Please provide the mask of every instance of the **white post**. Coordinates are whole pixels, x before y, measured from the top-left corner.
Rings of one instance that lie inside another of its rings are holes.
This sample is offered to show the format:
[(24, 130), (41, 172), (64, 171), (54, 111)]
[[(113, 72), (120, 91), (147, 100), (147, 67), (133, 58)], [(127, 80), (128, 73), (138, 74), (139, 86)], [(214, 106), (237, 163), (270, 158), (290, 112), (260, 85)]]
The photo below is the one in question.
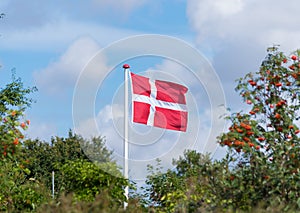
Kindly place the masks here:
[(52, 171), (52, 197), (54, 200), (54, 171)]
[[(52, 171), (52, 198), (54, 199), (55, 188), (54, 185), (54, 176), (55, 174), (53, 169)], [(53, 140), (51, 143), (51, 147), (53, 150)]]
[[(124, 163), (123, 174), (125, 179), (127, 179), (129, 178), (128, 161), (128, 151), (129, 153), (128, 146), (129, 146), (128, 141), (128, 78), (129, 70), (130, 66), (128, 64), (124, 64), (123, 66), (124, 70), (124, 81), (125, 79), (124, 86)], [(125, 195), (128, 200), (129, 194), (129, 188), (130, 187), (126, 186), (125, 191)], [(128, 205), (128, 204), (126, 201), (124, 204), (124, 208), (125, 210)]]

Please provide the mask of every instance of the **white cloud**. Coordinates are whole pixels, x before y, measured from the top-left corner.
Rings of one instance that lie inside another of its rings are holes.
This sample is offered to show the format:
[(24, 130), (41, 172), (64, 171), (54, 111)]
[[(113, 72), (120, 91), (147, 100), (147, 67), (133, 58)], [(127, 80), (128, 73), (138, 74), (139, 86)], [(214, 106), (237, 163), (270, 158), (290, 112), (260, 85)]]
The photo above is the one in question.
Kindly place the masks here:
[(214, 6), (214, 7), (218, 13), (224, 16), (227, 16), (235, 14), (242, 10), (243, 6), (243, 1), (241, 0), (229, 0), (225, 1), (221, 0), (217, 0), (217, 1), (206, 1), (205, 4), (206, 4), (209, 2), (211, 2)]
[[(39, 89), (44, 90), (53, 94), (62, 94), (67, 89), (75, 87), (75, 83), (85, 66), (93, 57), (100, 49), (99, 45), (92, 39), (88, 37), (84, 37), (75, 41), (57, 61), (51, 63), (44, 69), (40, 71), (34, 73), (35, 80)], [(98, 61), (98, 68), (95, 70), (100, 70), (105, 67), (105, 60), (103, 57), (103, 61)], [(90, 73), (90, 80), (95, 78), (98, 73)]]
[[(213, 53), (213, 65), (220, 77), (226, 94), (226, 99), (229, 107), (235, 111), (246, 109), (246, 105), (241, 105), (241, 98), (233, 91), (236, 84), (234, 80), (245, 75), (245, 73), (258, 71), (261, 62), (266, 54), (266, 48), (275, 44), (280, 44), (280, 50), (288, 53), (300, 47), (300, 28), (295, 26), (300, 17), (299, 9), (300, 3), (296, 0), (292, 0), (288, 2), (267, 0), (263, 1), (255, 0), (217, 0), (213, 1), (207, 0), (187, 0), (187, 12), (188, 18), (192, 27), (196, 32), (198, 47), (205, 48), (209, 48)], [(214, 157), (220, 156), (225, 152), (225, 148), (218, 148)]]
[[(57, 52), (61, 51), (72, 42), (82, 36), (91, 36), (103, 46), (120, 39), (133, 35), (141, 34), (141, 32), (120, 27), (120, 22), (125, 23), (126, 16), (134, 10), (146, 4), (149, 0), (122, 0), (117, 2), (108, 0), (89, 0), (82, 2), (77, 2), (73, 4), (56, 0), (43, 2), (36, 0), (25, 1), (9, 0), (11, 1), (3, 0), (0, 3), (3, 11), (6, 15), (5, 19), (1, 19), (1, 29), (0, 50), (25, 50), (45, 52)], [(112, 26), (116, 21), (117, 27)]]
[(0, 39), (0, 45), (1, 49), (16, 50), (27, 50), (34, 51), (32, 50), (45, 51), (53, 51), (55, 52), (60, 51), (74, 41), (81, 37), (91, 37), (98, 41), (102, 45), (106, 45), (110, 43), (128, 36), (133, 35), (140, 34), (136, 31), (132, 30), (128, 30), (120, 28), (111, 27), (103, 25), (65, 19), (61, 17), (60, 19), (57, 19), (47, 22), (40, 26), (36, 26), (25, 28), (10, 28), (5, 30), (2, 34), (2, 39)]
[(192, 26), (198, 34), (199, 41), (207, 40), (214, 41), (221, 39), (223, 39), (216, 44), (220, 45), (229, 42), (255, 42), (259, 45), (264, 45), (281, 44), (290, 48), (292, 48), (300, 44), (299, 39), (290, 40), (290, 38), (297, 38), (296, 36), (300, 34), (300, 29), (295, 26), (296, 20), (299, 20), (300, 15), (297, 11), (299, 7), (299, 2), (296, 0), (289, 1), (288, 3), (281, 1), (274, 1), (268, 0), (264, 1), (254, 0), (250, 1), (240, 0), (219, 0), (215, 1), (203, 0), (189, 0), (188, 2), (187, 13)]
[[(218, 21), (223, 22), (224, 19), (227, 19), (236, 14), (240, 12), (243, 8), (243, 4), (242, 0), (217, 0), (213, 1), (207, 0), (192, 0), (188, 2), (188, 14), (193, 26), (197, 29), (195, 30), (200, 30), (201, 28), (202, 33), (205, 29), (208, 30), (212, 30), (207, 27), (215, 28), (214, 27), (218, 25), (217, 24)], [(212, 22), (216, 22), (214, 26), (210, 26), (206, 24), (209, 22), (212, 23)]]
[(300, 29), (295, 25), (300, 17), (298, 10), (300, 3), (296, 0), (292, 0), (288, 2), (267, 0), (263, 1), (255, 0), (248, 1), (244, 0), (218, 0), (214, 1), (204, 0), (188, 0), (187, 5), (187, 15), (192, 27), (196, 32), (198, 47), (203, 48), (209, 48), (213, 53), (213, 65), (219, 76), (223, 85), (230, 108), (241, 109), (240, 105), (241, 99), (234, 93), (234, 87), (236, 86), (235, 79), (242, 77), (249, 72), (254, 72), (258, 70), (261, 62), (264, 58), (266, 54), (266, 48), (275, 44), (279, 44), (282, 51), (290, 52), (300, 47)]
[(106, 134), (112, 131), (109, 130), (113, 129), (113, 120), (123, 120), (123, 106), (119, 104), (114, 104), (112, 105), (107, 105), (102, 108), (95, 117), (91, 118), (89, 118), (81, 123), (76, 129), (75, 129), (77, 133), (87, 138), (101, 135), (104, 136), (110, 140), (109, 138), (113, 136), (112, 134)]
[(91, 0), (81, 1), (71, 4), (57, 0), (47, 1), (32, 0), (28, 1), (9, 0), (1, 0), (0, 4), (2, 12), (6, 13), (8, 19), (4, 21), (3, 29), (8, 29), (15, 28), (22, 29), (40, 27), (51, 22), (56, 22), (63, 18), (67, 18), (75, 20), (81, 20), (87, 17), (94, 19), (101, 17), (103, 18), (107, 17), (107, 22), (110, 19), (114, 19), (121, 21), (133, 11), (149, 2), (148, 0), (121, 0), (117, 1), (103, 0)]

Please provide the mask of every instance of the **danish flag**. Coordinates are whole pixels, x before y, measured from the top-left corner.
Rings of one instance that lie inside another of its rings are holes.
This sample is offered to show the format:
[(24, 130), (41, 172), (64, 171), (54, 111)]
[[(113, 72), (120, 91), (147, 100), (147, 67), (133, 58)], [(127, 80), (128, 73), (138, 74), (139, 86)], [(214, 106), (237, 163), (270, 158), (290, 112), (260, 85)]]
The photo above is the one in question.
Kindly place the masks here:
[(188, 88), (182, 85), (175, 83), (166, 81), (158, 80), (153, 81), (150, 79), (130, 72), (131, 87), (132, 93), (132, 111), (133, 115), (132, 118), (133, 122), (161, 128), (185, 132), (187, 128), (187, 124), (188, 114), (186, 104), (186, 95)]

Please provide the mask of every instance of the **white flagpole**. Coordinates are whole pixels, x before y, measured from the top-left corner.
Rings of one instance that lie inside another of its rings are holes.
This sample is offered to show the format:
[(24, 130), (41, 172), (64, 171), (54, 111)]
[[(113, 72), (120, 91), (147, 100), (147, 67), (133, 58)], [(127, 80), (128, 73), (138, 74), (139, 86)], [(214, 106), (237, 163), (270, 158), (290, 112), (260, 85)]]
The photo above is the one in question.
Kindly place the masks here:
[[(128, 141), (128, 78), (129, 70), (130, 66), (128, 64), (124, 64), (123, 66), (124, 70), (124, 81), (125, 79), (124, 86), (124, 165), (123, 174), (125, 179), (127, 179), (129, 178), (128, 159), (128, 151), (129, 153), (128, 146), (129, 146)], [(125, 188), (125, 195), (128, 200), (129, 194), (129, 188), (127, 185)], [(128, 204), (126, 201), (124, 204), (124, 208), (125, 210), (128, 205)]]
[[(52, 198), (54, 199), (55, 190), (54, 186), (55, 188), (54, 183), (54, 177), (55, 179), (54, 174), (55, 176), (54, 170), (52, 170)], [(53, 150), (53, 142), (51, 142), (51, 147)]]
[(55, 193), (54, 188), (54, 171), (52, 171), (52, 197), (54, 200), (54, 191)]

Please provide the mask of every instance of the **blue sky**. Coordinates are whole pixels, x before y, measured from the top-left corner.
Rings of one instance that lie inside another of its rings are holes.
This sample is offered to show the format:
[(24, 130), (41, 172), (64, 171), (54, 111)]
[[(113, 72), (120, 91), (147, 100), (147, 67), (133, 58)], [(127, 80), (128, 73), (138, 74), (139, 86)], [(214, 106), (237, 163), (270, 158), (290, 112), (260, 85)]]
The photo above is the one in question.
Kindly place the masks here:
[[(37, 101), (27, 113), (27, 117), (33, 122), (27, 134), (33, 138), (37, 137), (49, 141), (51, 137), (56, 135), (65, 136), (70, 128), (74, 130), (72, 112), (73, 96), (80, 74), (96, 53), (121, 39), (144, 34), (158, 34), (178, 38), (195, 48), (203, 55), (220, 81), (205, 82), (212, 85), (220, 84), (228, 107), (237, 110), (241, 109), (240, 99), (234, 91), (234, 80), (248, 72), (257, 70), (266, 53), (266, 48), (274, 44), (280, 44), (282, 50), (288, 53), (300, 47), (300, 30), (297, 23), (300, 17), (298, 10), (300, 3), (296, 0), (292, 0), (288, 2), (267, 0), (263, 1), (255, 0), (248, 1), (244, 0), (163, 0), (159, 1), (141, 0), (128, 0), (112, 1), (108, 0), (66, 1), (51, 0), (47, 1), (29, 0), (25, 1), (9, 0), (0, 0), (0, 11), (6, 14), (4, 18), (0, 20), (0, 84), (4, 85), (10, 81), (11, 69), (15, 68), (18, 76), (22, 78), (26, 85), (38, 87), (39, 91), (33, 96)], [(116, 126), (116, 122), (122, 120), (122, 109), (121, 105), (123, 76), (122, 71), (122, 60), (119, 67), (110, 68), (106, 56), (99, 60), (98, 71), (101, 76), (101, 70), (108, 69), (112, 70), (99, 87), (95, 99), (95, 109), (94, 116), (83, 122), (79, 132), (87, 136), (101, 134), (107, 138), (108, 143), (117, 153), (121, 153), (120, 136), (115, 130), (122, 127)], [(148, 57), (131, 58), (123, 62), (130, 63), (133, 72), (143, 72), (147, 75), (159, 70), (170, 74), (189, 87), (191, 100), (195, 100), (195, 111), (201, 123), (197, 131), (199, 140), (212, 143), (212, 139), (208, 137), (213, 117), (212, 112), (220, 110), (211, 107), (209, 92), (202, 81), (194, 82), (192, 76), (187, 75), (188, 71), (179, 64), (161, 57)], [(143, 136), (153, 131), (158, 134), (157, 130), (133, 125), (132, 128)], [(146, 160), (146, 155), (132, 147), (132, 155), (139, 159)], [(167, 153), (174, 145), (163, 142), (159, 149), (164, 150), (160, 155)], [(176, 134), (165, 133), (162, 142), (182, 137)], [(96, 122), (98, 126), (97, 131), (89, 127), (91, 121)], [(182, 138), (188, 140), (190, 136), (186, 135)], [(201, 143), (195, 146), (201, 150)], [(149, 156), (158, 157), (152, 156), (154, 152), (149, 151)], [(207, 69), (207, 76), (212, 73)], [(180, 50), (173, 48), (175, 52)], [(178, 149), (188, 148), (184, 146)], [(167, 76), (161, 75), (162, 79)], [(221, 122), (220, 127), (225, 124)], [(220, 134), (216, 132), (213, 136)]]

